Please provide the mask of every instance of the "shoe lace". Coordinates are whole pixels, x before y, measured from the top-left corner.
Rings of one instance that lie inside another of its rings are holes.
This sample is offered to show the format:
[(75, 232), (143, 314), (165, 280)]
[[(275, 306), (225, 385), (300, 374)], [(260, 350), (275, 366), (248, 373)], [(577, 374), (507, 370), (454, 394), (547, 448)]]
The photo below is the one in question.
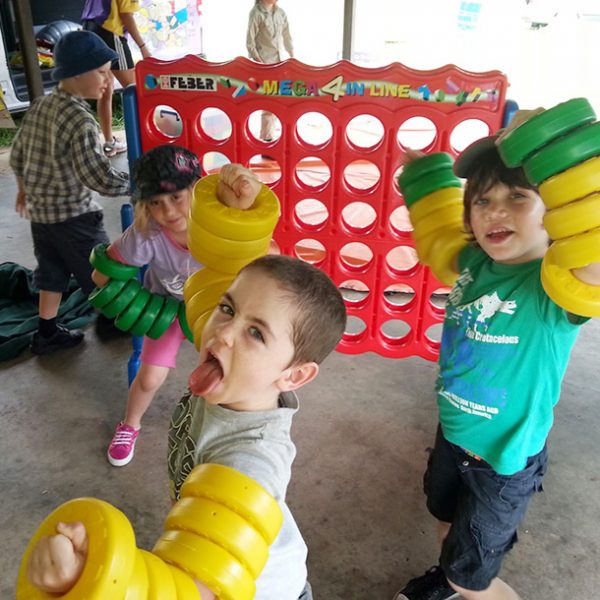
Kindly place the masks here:
[(119, 428), (115, 433), (110, 446), (124, 445), (128, 445), (132, 443), (137, 436), (137, 431), (123, 428)]

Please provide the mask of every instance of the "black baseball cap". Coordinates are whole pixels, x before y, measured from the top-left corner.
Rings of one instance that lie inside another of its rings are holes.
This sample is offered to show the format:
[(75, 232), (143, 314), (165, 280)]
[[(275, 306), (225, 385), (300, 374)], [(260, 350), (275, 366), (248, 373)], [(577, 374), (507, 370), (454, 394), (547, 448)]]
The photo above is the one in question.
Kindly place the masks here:
[(479, 139), (471, 144), (459, 155), (454, 164), (454, 171), (455, 175), (461, 178), (468, 178), (472, 173), (477, 163), (482, 156), (490, 152), (497, 152), (496, 141), (504, 130), (499, 130), (496, 134)]
[(184, 147), (166, 144), (154, 148), (143, 154), (134, 164), (132, 169), (134, 189), (132, 196), (132, 202), (147, 200), (156, 195), (177, 192), (190, 186), (200, 178), (200, 162), (196, 154)]

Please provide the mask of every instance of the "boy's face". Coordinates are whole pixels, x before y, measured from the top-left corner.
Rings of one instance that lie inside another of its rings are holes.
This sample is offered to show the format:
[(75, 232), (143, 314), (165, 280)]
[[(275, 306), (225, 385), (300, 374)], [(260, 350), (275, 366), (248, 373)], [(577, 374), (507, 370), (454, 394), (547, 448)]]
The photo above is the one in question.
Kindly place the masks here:
[(496, 262), (507, 264), (519, 264), (543, 257), (548, 247), (549, 239), (543, 225), (545, 207), (538, 193), (533, 190), (518, 187), (510, 189), (505, 183), (497, 183), (484, 193), (473, 199), (470, 209), (470, 221), (473, 234), (480, 247)]
[(187, 221), (189, 214), (191, 195), (191, 188), (187, 188), (171, 193), (159, 194), (151, 197), (147, 202), (149, 211), (151, 216), (159, 225), (175, 235), (179, 234), (184, 235), (187, 231)]
[(234, 410), (243, 411), (270, 410), (276, 408), (280, 392), (293, 390), (313, 379), (318, 371), (318, 366), (314, 363), (290, 366), (294, 353), (292, 325), (291, 319), (296, 310), (277, 282), (259, 269), (250, 269), (242, 272), (233, 283), (208, 321), (203, 331), (200, 353), (200, 367), (191, 375), (190, 384), (193, 393), (203, 396), (209, 404), (218, 404)]
[(74, 92), (81, 97), (87, 99), (97, 99), (101, 98), (111, 84), (112, 74), (110, 68), (111, 64), (110, 61), (97, 69), (92, 70), (71, 79), (74, 83), (75, 88)]

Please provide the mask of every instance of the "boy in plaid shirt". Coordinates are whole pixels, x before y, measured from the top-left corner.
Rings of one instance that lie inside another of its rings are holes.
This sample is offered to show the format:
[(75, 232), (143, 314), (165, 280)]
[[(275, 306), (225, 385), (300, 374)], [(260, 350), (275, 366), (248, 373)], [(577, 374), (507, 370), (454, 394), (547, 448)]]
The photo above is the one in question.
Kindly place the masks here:
[(95, 286), (91, 278), (92, 269), (88, 256), (96, 244), (109, 242), (103, 223), (102, 207), (92, 198), (92, 189), (105, 196), (121, 196), (129, 193), (129, 176), (112, 168), (102, 149), (99, 127), (85, 100), (98, 99), (108, 87), (111, 78), (110, 66), (116, 55), (97, 34), (86, 31), (73, 31), (64, 36), (55, 47), (55, 68), (52, 77), (60, 83), (51, 95), (36, 99), (24, 119), (11, 149), (10, 164), (17, 178), (18, 188), (15, 209), (22, 216), (30, 219), (35, 254), (38, 264), (33, 278), (39, 291), (39, 328), (32, 339), (31, 350), (36, 354), (47, 354), (79, 344), (83, 338), (83, 332), (76, 330), (70, 331), (56, 322), (63, 291), (67, 288), (71, 274), (75, 277), (85, 294), (90, 293)]

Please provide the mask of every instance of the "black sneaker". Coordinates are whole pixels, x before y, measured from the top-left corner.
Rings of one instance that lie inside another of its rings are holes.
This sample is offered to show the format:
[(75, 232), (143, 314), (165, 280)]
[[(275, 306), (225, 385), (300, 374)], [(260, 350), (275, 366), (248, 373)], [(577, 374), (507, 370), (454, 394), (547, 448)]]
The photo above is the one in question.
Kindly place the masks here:
[(57, 325), (57, 328), (54, 334), (48, 338), (41, 336), (39, 332), (34, 333), (30, 348), (32, 352), (37, 355), (47, 355), (59, 350), (73, 347), (81, 343), (84, 337), (84, 333), (79, 330), (70, 330), (61, 325)]
[(448, 600), (461, 597), (448, 584), (447, 580), (442, 570), (439, 566), (434, 566), (427, 571), (424, 575), (410, 580), (408, 584), (394, 596), (394, 600)]

